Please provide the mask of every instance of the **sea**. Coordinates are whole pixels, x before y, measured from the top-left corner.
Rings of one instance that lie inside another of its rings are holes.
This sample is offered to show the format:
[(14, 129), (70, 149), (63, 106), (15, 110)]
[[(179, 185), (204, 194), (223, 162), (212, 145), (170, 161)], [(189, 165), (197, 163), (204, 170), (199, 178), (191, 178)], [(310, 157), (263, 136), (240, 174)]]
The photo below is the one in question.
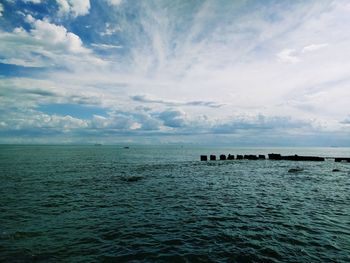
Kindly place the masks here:
[(350, 262), (350, 163), (336, 162), (332, 159), (321, 162), (308, 162), (261, 160), (200, 161), (200, 155), (221, 154), (265, 154), (272, 153), (309, 155), (329, 157), (350, 157), (350, 148), (252, 148), (177, 146), (136, 146), (74, 145), (0, 145), (0, 262), (309, 262)]

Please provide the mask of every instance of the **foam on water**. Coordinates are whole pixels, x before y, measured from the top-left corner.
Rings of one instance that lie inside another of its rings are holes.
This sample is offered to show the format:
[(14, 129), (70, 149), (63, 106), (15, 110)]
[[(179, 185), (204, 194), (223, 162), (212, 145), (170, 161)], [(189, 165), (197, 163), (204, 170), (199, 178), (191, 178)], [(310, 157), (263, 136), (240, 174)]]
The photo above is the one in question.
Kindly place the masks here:
[[(316, 162), (271, 161), (267, 160), (250, 161), (246, 160), (199, 162), (199, 154), (266, 154), (270, 152), (326, 156), (350, 156), (350, 149), (343, 148), (315, 149), (215, 149), (170, 147), (132, 147), (128, 149), (109, 146), (94, 147), (82, 146), (1, 146), (0, 157), (0, 176), (1, 180), (0, 195), (0, 258), (6, 262), (55, 262), (59, 261), (76, 262), (107, 261), (114, 262), (135, 260), (144, 261), (212, 261), (325, 262), (350, 262), (350, 163)], [(287, 171), (297, 167), (302, 168), (293, 174)], [(339, 168), (339, 172), (331, 171)]]

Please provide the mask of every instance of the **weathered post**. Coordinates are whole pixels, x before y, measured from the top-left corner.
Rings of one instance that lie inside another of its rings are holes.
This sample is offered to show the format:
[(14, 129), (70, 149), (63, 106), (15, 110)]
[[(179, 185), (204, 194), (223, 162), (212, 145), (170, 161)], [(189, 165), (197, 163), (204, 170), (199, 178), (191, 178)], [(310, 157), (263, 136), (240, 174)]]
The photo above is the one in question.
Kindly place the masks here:
[(226, 160), (226, 155), (222, 154), (220, 156), (220, 160)]
[(207, 161), (207, 155), (201, 155), (200, 158), (201, 161)]
[(211, 161), (215, 161), (216, 159), (216, 155), (210, 155), (210, 159)]
[(234, 160), (235, 159), (234, 155), (229, 154), (227, 157), (227, 160)]
[(256, 160), (259, 158), (255, 155), (244, 155), (244, 159), (252, 160)]

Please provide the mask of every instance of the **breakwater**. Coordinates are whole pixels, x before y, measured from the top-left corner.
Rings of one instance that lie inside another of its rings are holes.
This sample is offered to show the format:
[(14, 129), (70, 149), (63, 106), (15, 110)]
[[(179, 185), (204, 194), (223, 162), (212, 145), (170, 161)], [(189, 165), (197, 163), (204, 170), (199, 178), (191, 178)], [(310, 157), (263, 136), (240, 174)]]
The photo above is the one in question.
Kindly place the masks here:
[[(301, 156), (296, 154), (294, 155), (286, 155), (286, 156), (279, 154), (273, 153), (271, 153), (266, 156), (262, 154), (256, 155), (249, 154), (243, 155), (237, 154), (236, 156), (234, 155), (228, 154), (227, 157), (224, 153), (219, 155), (219, 160), (245, 160), (243, 159), (250, 160), (280, 160), (301, 161), (325, 161), (325, 159), (334, 159), (336, 163), (337, 162), (350, 162), (350, 158), (344, 157), (330, 157), (308, 156)], [(206, 155), (201, 155), (200, 158), (201, 161), (208, 161), (208, 156)], [(217, 160), (216, 155), (211, 154), (209, 158), (212, 162), (213, 161)]]

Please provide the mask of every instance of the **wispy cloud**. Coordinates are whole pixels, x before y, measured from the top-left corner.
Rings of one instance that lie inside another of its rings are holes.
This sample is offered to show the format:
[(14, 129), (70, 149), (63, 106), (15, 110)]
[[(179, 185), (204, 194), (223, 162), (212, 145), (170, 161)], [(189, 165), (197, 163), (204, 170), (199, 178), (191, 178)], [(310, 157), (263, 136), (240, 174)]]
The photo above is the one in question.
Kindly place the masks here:
[(301, 61), (304, 53), (313, 52), (324, 48), (328, 46), (327, 42), (322, 44), (311, 44), (306, 46), (299, 50), (295, 49), (290, 49), (288, 48), (283, 50), (277, 54), (278, 59), (282, 62), (292, 63), (296, 63)]
[(303, 47), (303, 49), (301, 51), (302, 53), (314, 51), (327, 47), (329, 45), (326, 43), (322, 43), (324, 44), (313, 44)]
[(4, 16), (3, 15), (4, 9), (2, 4), (0, 2), (0, 17)]
[(223, 104), (215, 103), (217, 102), (207, 101), (190, 101), (186, 102), (176, 101), (171, 101), (154, 98), (144, 95), (133, 95), (135, 96), (131, 96), (131, 99), (135, 101), (145, 103), (162, 104), (168, 106), (198, 106), (203, 107), (218, 108), (223, 106)]
[(103, 44), (99, 44), (93, 43), (90, 45), (96, 48), (103, 49), (113, 49), (118, 48), (116, 49), (123, 48), (122, 46), (118, 45)]
[(30, 3), (39, 4), (43, 1), (41, 0), (22, 0), (27, 3), (29, 2)]
[(108, 4), (115, 6), (119, 6), (122, 2), (122, 0), (106, 0)]
[(110, 23), (106, 23), (105, 26), (105, 31), (101, 32), (100, 33), (100, 34), (102, 37), (107, 36), (112, 36), (112, 35), (122, 31), (121, 27), (118, 25), (111, 25)]

